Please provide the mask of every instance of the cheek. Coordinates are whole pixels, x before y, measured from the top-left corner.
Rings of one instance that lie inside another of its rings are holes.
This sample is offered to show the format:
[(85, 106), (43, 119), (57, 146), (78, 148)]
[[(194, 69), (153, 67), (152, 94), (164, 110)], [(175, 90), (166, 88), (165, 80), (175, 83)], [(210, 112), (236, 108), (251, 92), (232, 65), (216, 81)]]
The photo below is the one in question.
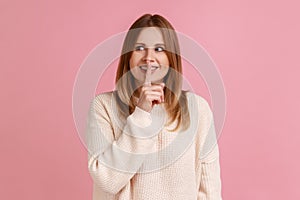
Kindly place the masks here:
[(130, 67), (135, 67), (139, 62), (142, 58), (143, 56), (141, 54), (134, 52), (131, 57), (130, 60)]
[(159, 57), (159, 59), (161, 64), (165, 66), (169, 66), (169, 62), (168, 58), (166, 54), (162, 55)]

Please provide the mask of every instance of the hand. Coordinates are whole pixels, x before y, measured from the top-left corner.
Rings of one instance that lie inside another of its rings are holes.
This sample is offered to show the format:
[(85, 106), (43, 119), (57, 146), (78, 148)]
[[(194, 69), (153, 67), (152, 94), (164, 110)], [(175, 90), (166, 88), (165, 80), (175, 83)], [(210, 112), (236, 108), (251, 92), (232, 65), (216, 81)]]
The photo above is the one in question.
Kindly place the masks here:
[(157, 84), (153, 85), (151, 83), (151, 66), (149, 62), (147, 62), (147, 69), (146, 74), (145, 81), (140, 91), (140, 95), (139, 100), (137, 104), (138, 107), (148, 112), (151, 112), (152, 109), (155, 104), (159, 104), (163, 102), (164, 102), (164, 93), (163, 89), (165, 85), (164, 83)]

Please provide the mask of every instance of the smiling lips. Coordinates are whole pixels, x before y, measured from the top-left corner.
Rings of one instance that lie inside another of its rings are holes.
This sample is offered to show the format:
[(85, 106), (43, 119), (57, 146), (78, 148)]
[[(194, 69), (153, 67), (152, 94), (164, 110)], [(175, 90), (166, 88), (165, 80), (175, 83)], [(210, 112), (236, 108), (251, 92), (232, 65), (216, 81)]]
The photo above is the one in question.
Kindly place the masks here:
[[(145, 74), (146, 72), (148, 67), (146, 66), (148, 65), (143, 65), (138, 67), (144, 72)], [(153, 72), (161, 67), (157, 66), (151, 66), (151, 72)]]

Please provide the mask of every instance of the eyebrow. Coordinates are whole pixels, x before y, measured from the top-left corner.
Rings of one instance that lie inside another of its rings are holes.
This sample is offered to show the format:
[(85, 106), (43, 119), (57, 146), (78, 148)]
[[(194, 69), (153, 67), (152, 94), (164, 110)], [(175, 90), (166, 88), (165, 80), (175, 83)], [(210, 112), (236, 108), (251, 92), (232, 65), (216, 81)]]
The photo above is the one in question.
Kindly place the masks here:
[[(158, 43), (153, 46), (166, 45), (164, 43)], [(135, 44), (135, 45), (140, 44), (146, 46), (146, 45), (147, 44), (138, 42), (136, 43)]]

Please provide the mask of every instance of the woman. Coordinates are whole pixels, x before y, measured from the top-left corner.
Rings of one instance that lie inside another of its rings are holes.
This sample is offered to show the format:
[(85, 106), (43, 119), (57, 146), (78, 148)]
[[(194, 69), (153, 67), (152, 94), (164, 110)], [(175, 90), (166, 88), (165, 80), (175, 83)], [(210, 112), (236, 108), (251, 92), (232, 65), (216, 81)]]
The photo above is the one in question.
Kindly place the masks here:
[(166, 19), (159, 15), (145, 14), (135, 21), (130, 28), (125, 38), (118, 66), (116, 78), (116, 91), (104, 93), (95, 97), (91, 103), (88, 121), (87, 136), (89, 153), (88, 158), (88, 168), (94, 183), (93, 199), (97, 200), (124, 199), (122, 200), (138, 199), (145, 200), (149, 199), (192, 200), (200, 199), (211, 200), (221, 200), (221, 187), (219, 157), (219, 153), (214, 130), (213, 115), (208, 104), (205, 99), (190, 92), (182, 91), (182, 67), (178, 40), (173, 27)]

